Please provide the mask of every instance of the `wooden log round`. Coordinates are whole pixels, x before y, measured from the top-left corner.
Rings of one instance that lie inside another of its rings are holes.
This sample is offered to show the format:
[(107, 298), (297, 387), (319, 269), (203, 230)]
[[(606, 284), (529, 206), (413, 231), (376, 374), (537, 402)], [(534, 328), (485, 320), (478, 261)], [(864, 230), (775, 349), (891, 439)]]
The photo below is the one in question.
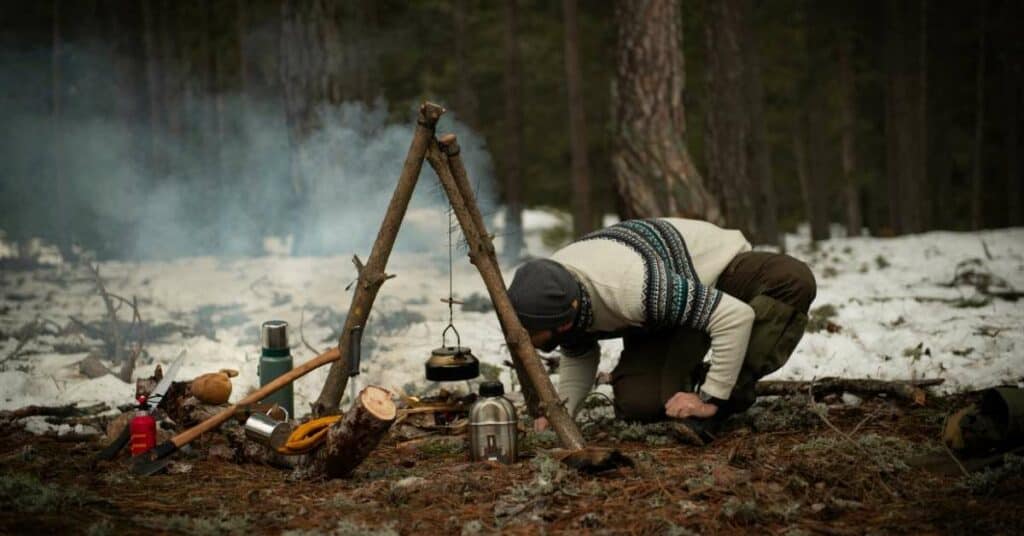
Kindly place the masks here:
[(353, 405), (339, 421), (331, 426), (324, 443), (320, 449), (305, 458), (296, 473), (303, 477), (343, 478), (348, 476), (360, 465), (386, 434), (397, 415), (397, 409), (391, 398), (391, 393), (381, 387), (369, 386), (360, 392)]

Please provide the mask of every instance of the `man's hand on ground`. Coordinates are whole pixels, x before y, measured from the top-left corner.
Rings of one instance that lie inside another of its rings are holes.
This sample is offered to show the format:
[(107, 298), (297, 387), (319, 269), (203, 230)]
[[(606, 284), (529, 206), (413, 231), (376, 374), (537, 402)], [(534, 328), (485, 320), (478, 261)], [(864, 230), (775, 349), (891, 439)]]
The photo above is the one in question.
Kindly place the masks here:
[(694, 417), (699, 418), (709, 418), (715, 415), (718, 409), (716, 405), (702, 402), (696, 393), (678, 392), (669, 399), (665, 404), (666, 413), (669, 417), (678, 418)]
[(539, 417), (534, 420), (534, 430), (537, 432), (543, 432), (549, 428), (549, 421), (544, 417)]

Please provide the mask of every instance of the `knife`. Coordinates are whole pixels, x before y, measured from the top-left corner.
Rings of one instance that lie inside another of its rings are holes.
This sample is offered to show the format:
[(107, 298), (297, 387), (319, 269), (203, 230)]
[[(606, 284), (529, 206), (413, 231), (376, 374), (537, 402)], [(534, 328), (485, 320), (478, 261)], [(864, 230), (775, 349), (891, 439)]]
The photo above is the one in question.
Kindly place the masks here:
[[(156, 405), (157, 409), (163, 402), (163, 398), (174, 379), (184, 360), (187, 351), (183, 349), (171, 364), (166, 372), (153, 390), (148, 395), (147, 400), (152, 400), (157, 399)], [(112, 460), (129, 441), (131, 436), (130, 426), (126, 425), (122, 430), (118, 437), (97, 454), (96, 460)]]

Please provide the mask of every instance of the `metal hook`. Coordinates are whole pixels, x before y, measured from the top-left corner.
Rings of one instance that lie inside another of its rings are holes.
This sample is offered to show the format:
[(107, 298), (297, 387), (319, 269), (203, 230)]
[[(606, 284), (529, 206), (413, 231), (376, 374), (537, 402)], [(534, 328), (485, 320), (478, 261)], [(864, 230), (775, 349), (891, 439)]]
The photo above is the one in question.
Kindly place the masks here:
[(455, 335), (457, 339), (457, 344), (456, 348), (461, 350), (461, 337), (458, 331), (452, 323), (449, 323), (442, 333), (442, 346), (447, 348), (446, 340), (447, 332), (450, 330), (454, 331)]

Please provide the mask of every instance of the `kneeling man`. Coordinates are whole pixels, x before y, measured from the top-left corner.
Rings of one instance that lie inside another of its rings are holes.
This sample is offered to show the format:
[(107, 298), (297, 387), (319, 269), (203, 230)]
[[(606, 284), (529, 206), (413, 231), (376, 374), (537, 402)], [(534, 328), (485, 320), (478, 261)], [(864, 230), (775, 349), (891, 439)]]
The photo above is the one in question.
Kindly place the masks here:
[[(787, 255), (753, 251), (741, 232), (690, 219), (664, 218), (625, 221), (588, 235), (555, 252), (551, 258), (530, 261), (519, 267), (507, 292), (535, 347), (547, 352), (562, 347), (559, 391), (573, 417), (595, 382), (600, 355), (598, 340), (623, 337), (623, 352), (611, 376), (616, 416), (627, 420), (650, 422), (670, 418), (683, 419), (702, 430), (754, 404), (756, 380), (780, 368), (793, 352), (805, 329), (808, 310), (816, 291), (814, 276), (805, 264)], [(708, 367), (702, 362), (710, 347), (711, 355)], [(546, 420), (538, 419), (538, 429), (546, 428)]]

